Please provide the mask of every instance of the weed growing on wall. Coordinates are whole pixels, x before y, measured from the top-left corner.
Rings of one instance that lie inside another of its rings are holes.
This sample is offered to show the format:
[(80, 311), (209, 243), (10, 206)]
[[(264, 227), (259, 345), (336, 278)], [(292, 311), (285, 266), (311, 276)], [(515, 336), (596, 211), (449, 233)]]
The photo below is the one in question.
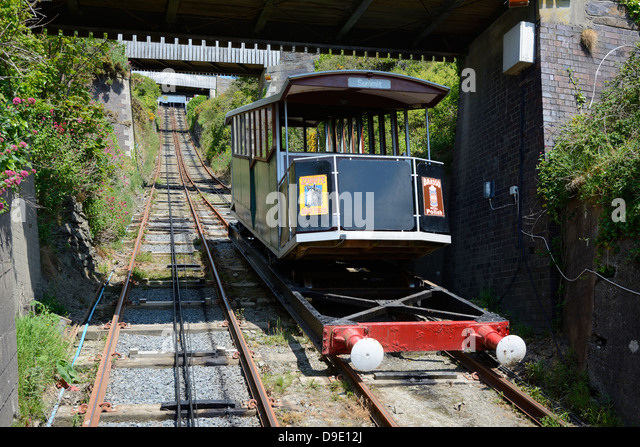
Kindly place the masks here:
[(627, 9), (630, 17), (636, 22), (636, 24), (640, 25), (640, 0), (620, 0), (620, 4), (624, 5)]

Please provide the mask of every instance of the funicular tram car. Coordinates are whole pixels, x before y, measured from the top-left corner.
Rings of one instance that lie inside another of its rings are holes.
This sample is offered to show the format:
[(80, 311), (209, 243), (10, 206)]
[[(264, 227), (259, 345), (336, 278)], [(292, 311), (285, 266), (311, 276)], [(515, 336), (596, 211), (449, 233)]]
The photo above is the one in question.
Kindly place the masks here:
[[(240, 224), (268, 249), (270, 257), (278, 262), (314, 265), (321, 261), (413, 260), (451, 243), (443, 191), (444, 164), (434, 160), (411, 157), (410, 152), (409, 111), (423, 110), (428, 124), (428, 109), (437, 105), (449, 92), (447, 87), (403, 75), (381, 72), (343, 70), (290, 76), (279, 93), (229, 112), (225, 117), (232, 134), (232, 210)], [(297, 321), (307, 325), (322, 338), (323, 354), (349, 353), (359, 369), (371, 369), (379, 364), (385, 351), (410, 351), (460, 350), (464, 344), (503, 349), (509, 344), (506, 363), (524, 355), (522, 339), (508, 335), (508, 322), (483, 310), (437, 286), (421, 284), (419, 288), (367, 301), (368, 293), (353, 292), (350, 296), (299, 289), (292, 309), (303, 317)], [(322, 306), (332, 308), (333, 319), (317, 310)]]

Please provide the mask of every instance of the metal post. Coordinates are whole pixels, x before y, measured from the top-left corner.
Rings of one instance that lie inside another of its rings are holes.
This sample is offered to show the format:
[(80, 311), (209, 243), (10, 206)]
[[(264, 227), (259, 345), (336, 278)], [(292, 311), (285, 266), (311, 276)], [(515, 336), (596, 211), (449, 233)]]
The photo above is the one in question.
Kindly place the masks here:
[(410, 156), (410, 140), (409, 136), (408, 115), (408, 111), (404, 111), (405, 131), (406, 149), (405, 156)]
[(286, 98), (284, 102), (285, 112), (285, 132), (286, 154), (286, 164), (285, 168), (288, 172), (289, 164), (289, 150), (288, 129), (288, 110), (287, 101)]
[(430, 145), (429, 123), (429, 120), (428, 109), (425, 109), (426, 128), (427, 138), (428, 156), (428, 160), (431, 160)]

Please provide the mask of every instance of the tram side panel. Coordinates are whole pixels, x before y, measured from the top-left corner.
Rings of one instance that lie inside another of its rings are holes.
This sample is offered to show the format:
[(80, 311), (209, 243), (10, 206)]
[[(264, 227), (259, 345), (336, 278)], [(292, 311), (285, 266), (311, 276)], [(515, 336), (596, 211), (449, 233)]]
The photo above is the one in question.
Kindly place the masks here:
[(245, 227), (261, 239), (263, 243), (271, 247), (278, 247), (279, 226), (277, 222), (277, 214), (271, 209), (278, 205), (278, 201), (270, 194), (277, 190), (277, 168), (274, 156), (267, 160), (255, 160), (251, 162), (248, 157), (234, 156), (232, 161), (233, 209), (237, 217)]
[(233, 209), (238, 219), (253, 232), (253, 226), (251, 223), (251, 204), (250, 189), (249, 158), (233, 156), (232, 161), (232, 174), (233, 196)]
[(253, 219), (253, 226), (254, 230), (269, 246), (276, 247), (278, 243), (278, 231), (277, 216), (273, 209), (278, 206), (277, 198), (272, 193), (277, 191), (277, 166), (275, 161), (276, 157), (271, 157), (268, 161), (256, 160), (251, 168), (251, 174), (253, 178), (251, 194), (256, 200), (252, 203)]

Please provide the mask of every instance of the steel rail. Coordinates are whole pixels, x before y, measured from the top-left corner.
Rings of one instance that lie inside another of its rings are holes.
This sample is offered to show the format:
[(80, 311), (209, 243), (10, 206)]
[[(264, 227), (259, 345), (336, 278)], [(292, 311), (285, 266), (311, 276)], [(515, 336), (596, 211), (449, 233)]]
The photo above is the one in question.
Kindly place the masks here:
[[(525, 414), (538, 425), (543, 425), (542, 419), (546, 417), (553, 419), (562, 426), (567, 425), (551, 411), (536, 401), (508, 380), (480, 362), (463, 352), (445, 351), (449, 356), (457, 361), (467, 369), (478, 374), (479, 378), (498, 391), (502, 392), (502, 395)], [(437, 285), (425, 279), (424, 282), (432, 286), (437, 287)]]
[(445, 351), (448, 355), (457, 361), (470, 371), (477, 373), (478, 378), (496, 390), (502, 393), (503, 397), (513, 404), (537, 424), (540, 426), (544, 425), (542, 419), (546, 417), (551, 418), (564, 427), (566, 424), (551, 411), (536, 401), (512, 383), (506, 378), (498, 374), (490, 368), (468, 355), (461, 352), (453, 352)]
[(191, 135), (189, 131), (185, 131), (191, 144), (194, 148), (197, 155), (202, 165), (211, 177), (214, 180), (218, 183), (225, 189), (228, 191), (231, 191), (231, 188), (227, 185), (225, 184), (212, 173), (209, 167), (205, 164), (203, 159), (199, 152), (196, 148), (196, 146)]
[[(193, 426), (195, 425), (195, 415), (192, 394), (192, 387), (189, 366), (189, 356), (184, 328), (185, 327), (182, 311), (182, 303), (180, 291), (179, 277), (177, 269), (177, 261), (175, 245), (174, 225), (172, 211), (172, 204), (169, 177), (169, 166), (168, 162), (169, 154), (165, 154), (165, 169), (170, 230), (171, 261), (172, 281), (173, 307), (174, 311), (173, 316), (175, 363), (175, 386), (177, 410), (176, 415), (176, 425), (182, 426), (182, 393), (180, 387), (181, 370), (185, 386), (186, 400), (188, 405), (187, 412), (187, 422)], [(175, 130), (175, 120), (172, 112), (171, 114), (173, 128), (172, 130), (174, 146), (178, 148), (179, 142)]]
[[(239, 251), (254, 270), (299, 325), (319, 352), (322, 352), (322, 341), (320, 337), (308, 323), (298, 315), (294, 308), (285, 304), (294, 301), (293, 292), (281, 278), (274, 274), (262, 257), (240, 233), (235, 226), (230, 226), (230, 236)], [(398, 425), (386, 408), (375, 395), (369, 387), (364, 383), (359, 375), (351, 366), (336, 355), (328, 355), (323, 357), (330, 365), (350, 379), (357, 393), (363, 400), (375, 424), (381, 427), (398, 427)]]
[(379, 427), (398, 427), (397, 423), (388, 411), (386, 407), (363, 381), (360, 375), (347, 363), (337, 356), (331, 355), (325, 357), (333, 366), (342, 371), (345, 375), (349, 377), (357, 392), (364, 400), (368, 410), (375, 424)]
[[(193, 140), (188, 132), (186, 132), (187, 137), (184, 132), (182, 132), (186, 147), (191, 146), (198, 157), (200, 164), (207, 172), (211, 178), (221, 185), (225, 189), (230, 192), (230, 188), (215, 176), (209, 169), (204, 162), (197, 149)], [(226, 229), (228, 229), (228, 223), (211, 203), (206, 198), (204, 194), (200, 193), (208, 205), (224, 223)], [(221, 192), (212, 184), (215, 193), (231, 208), (231, 204), (229, 201), (224, 195), (225, 194)], [(196, 189), (200, 190), (188, 174), (188, 178)], [(193, 160), (193, 156), (190, 151), (191, 160)], [(205, 179), (210, 184), (212, 183)]]
[(132, 270), (148, 220), (150, 210), (161, 166), (161, 157), (158, 155), (154, 178), (150, 193), (146, 203), (145, 208), (132, 254), (127, 269), (127, 274), (117, 303), (115, 312), (111, 321), (106, 343), (101, 358), (100, 363), (89, 402), (86, 406), (85, 417), (83, 423), (83, 427), (96, 427), (99, 422), (101, 413), (110, 409), (111, 405), (104, 402), (112, 363), (112, 357), (115, 353), (115, 349), (119, 335), (121, 326), (120, 321), (122, 317), (124, 306), (130, 290)]
[[(203, 242), (202, 246), (204, 250), (211, 270), (221, 306), (226, 319), (229, 325), (230, 333), (240, 354), (240, 360), (250, 388), (252, 396), (257, 402), (257, 409), (262, 425), (268, 427), (278, 427), (279, 425), (271, 404), (271, 399), (268, 395), (260, 377), (259, 372), (252, 358), (251, 353), (242, 334), (242, 331), (229, 302), (210, 250), (207, 243), (203, 226), (198, 216), (194, 205), (187, 190), (187, 200), (196, 224), (197, 230)], [(182, 156), (179, 147), (176, 147), (176, 156), (178, 161), (180, 177), (186, 172), (186, 167), (182, 162)]]
[[(229, 227), (229, 223), (222, 215), (213, 204), (211, 204), (204, 194), (196, 184), (189, 174), (183, 161), (182, 161), (184, 168), (184, 173), (186, 177), (193, 186), (196, 189), (200, 196), (212, 211), (214, 212), (227, 231)], [(182, 156), (180, 150), (180, 156)]]

